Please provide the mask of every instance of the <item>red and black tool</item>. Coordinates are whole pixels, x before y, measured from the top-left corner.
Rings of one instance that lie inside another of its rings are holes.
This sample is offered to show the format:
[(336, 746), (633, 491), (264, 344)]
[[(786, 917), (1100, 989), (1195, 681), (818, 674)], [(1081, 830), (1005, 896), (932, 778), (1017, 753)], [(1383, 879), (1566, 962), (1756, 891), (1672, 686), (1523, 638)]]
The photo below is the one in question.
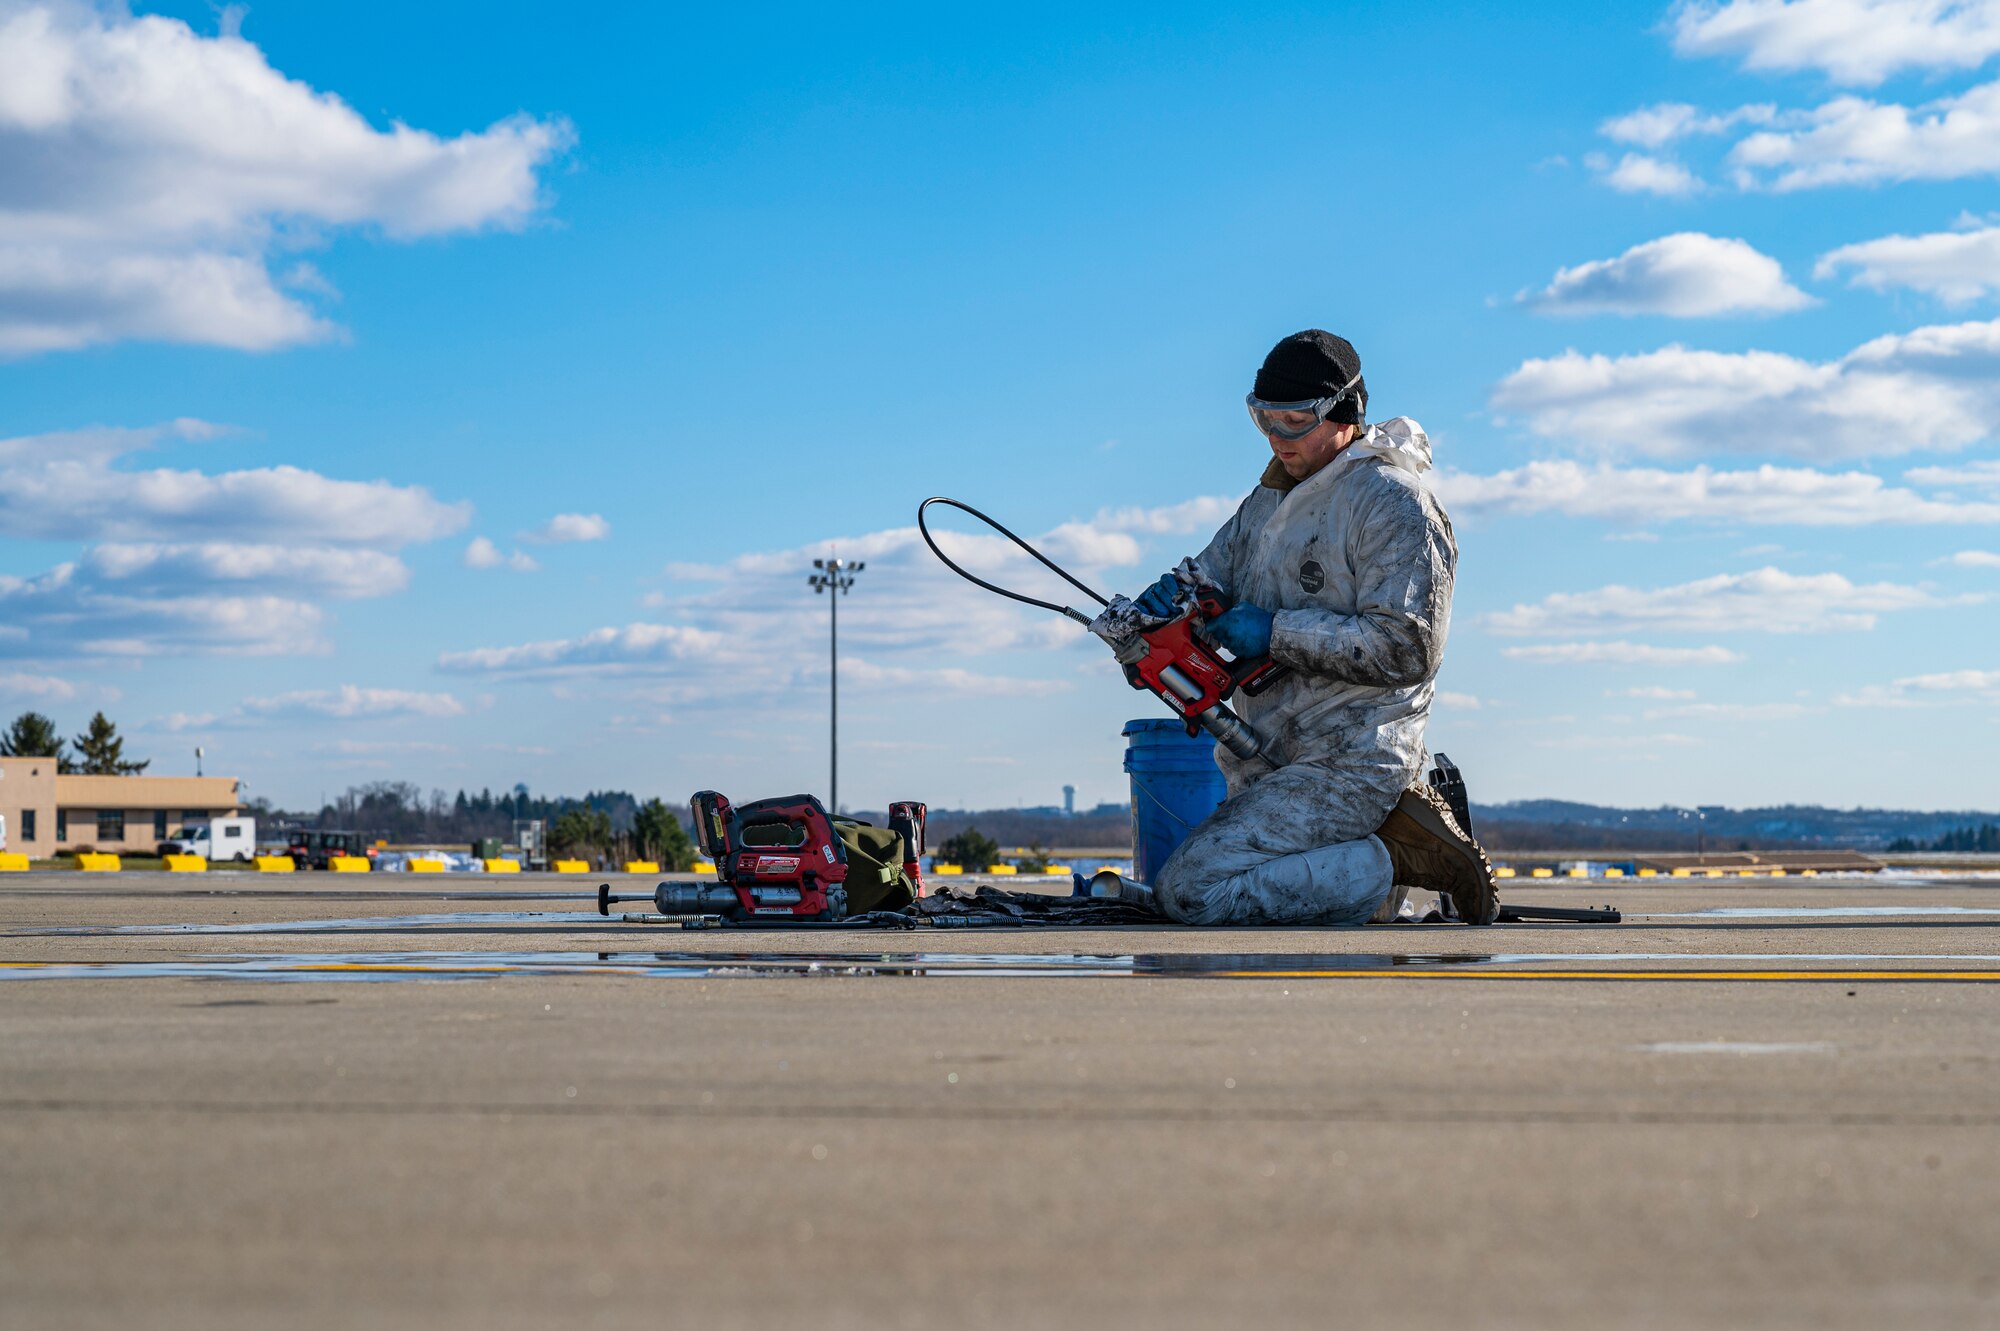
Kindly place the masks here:
[[(1267, 655), (1248, 659), (1233, 659), (1207, 640), (1203, 628), (1231, 607), (1214, 589), (1202, 589), (1177, 618), (1138, 634), (1118, 657), (1132, 686), (1155, 694), (1186, 721), (1189, 735), (1205, 729), (1237, 757), (1247, 759), (1261, 751), (1261, 737), (1226, 704), (1238, 689), (1254, 697), (1287, 673)], [(925, 509), (936, 503), (956, 508), (986, 523), (1101, 606), (1111, 602), (1054, 563), (1019, 536), (985, 514), (955, 499), (936, 497), (925, 500), (917, 512), (920, 534), (940, 561), (972, 583), (1001, 596), (1062, 614), (1089, 628), (1093, 618), (1070, 607), (1030, 597), (993, 584), (963, 569), (940, 549), (925, 525)]]
[(716, 864), (716, 883), (661, 882), (652, 894), (615, 894), (607, 884), (599, 888), (599, 912), (606, 915), (616, 902), (652, 900), (661, 915), (718, 915), (734, 921), (779, 917), (794, 920), (836, 921), (847, 915), (847, 853), (827, 811), (816, 797), (805, 794), (758, 801), (736, 808), (720, 792), (702, 791), (691, 799), (697, 844)]
[(915, 801), (892, 802), (889, 808), (889, 829), (901, 836), (904, 853), (903, 871), (911, 882), (914, 895), (921, 898), (926, 894), (921, 871), (921, 859), (926, 852), (927, 804)]

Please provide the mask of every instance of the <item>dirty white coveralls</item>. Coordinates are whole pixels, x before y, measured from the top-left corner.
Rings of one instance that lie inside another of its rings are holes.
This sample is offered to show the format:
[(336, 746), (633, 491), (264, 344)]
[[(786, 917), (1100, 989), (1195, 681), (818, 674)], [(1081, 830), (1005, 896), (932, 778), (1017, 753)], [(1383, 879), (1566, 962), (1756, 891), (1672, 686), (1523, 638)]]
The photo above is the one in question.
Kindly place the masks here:
[(1373, 833), (1426, 764), (1424, 730), (1448, 629), (1456, 550), (1449, 519), (1422, 476), (1430, 467), (1430, 441), (1416, 421), (1401, 416), (1371, 427), (1317, 473), (1287, 491), (1260, 483), (1193, 563), (1230, 598), (1275, 612), (1270, 654), (1291, 672), (1258, 697), (1239, 693), (1232, 705), (1263, 739), (1261, 754), (1245, 761), (1216, 746), (1229, 797), (1166, 860), (1152, 886), (1164, 914), (1186, 924), (1363, 923), (1379, 909), (1393, 885), (1389, 854)]

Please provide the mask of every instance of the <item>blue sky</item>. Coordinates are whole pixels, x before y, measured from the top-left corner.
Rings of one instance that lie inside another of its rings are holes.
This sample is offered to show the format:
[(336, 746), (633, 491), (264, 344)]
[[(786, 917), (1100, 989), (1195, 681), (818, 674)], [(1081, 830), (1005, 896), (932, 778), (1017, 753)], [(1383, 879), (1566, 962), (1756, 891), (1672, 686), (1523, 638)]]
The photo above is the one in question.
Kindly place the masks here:
[[(1430, 430), (1461, 546), (1460, 593), (1430, 742), (1462, 763), (1481, 799), (1999, 806), (2000, 671), (1991, 598), (2000, 588), (2000, 464), (1988, 426), (2000, 404), (2000, 5), (1861, 0), (1541, 7), (1029, 7), (951, 16), (930, 8), (582, 11), (506, 6), (0, 4), (0, 711), (46, 710), (71, 734), (101, 705), (164, 772), (208, 763), (293, 806), (361, 780), (751, 796), (825, 787), (826, 606), (804, 584), (811, 557), (833, 548), (871, 563), (843, 610), (843, 800), (978, 805), (1121, 798), (1119, 724), (1151, 711), (1093, 641), (953, 583), (911, 540), (916, 501), (947, 492), (1038, 534), (1107, 590), (1134, 590), (1201, 542), (1263, 465), (1240, 399), (1265, 349), (1297, 327), (1328, 326), (1361, 348), (1377, 418), (1407, 413)], [(988, 545), (966, 553), (1028, 578)]]

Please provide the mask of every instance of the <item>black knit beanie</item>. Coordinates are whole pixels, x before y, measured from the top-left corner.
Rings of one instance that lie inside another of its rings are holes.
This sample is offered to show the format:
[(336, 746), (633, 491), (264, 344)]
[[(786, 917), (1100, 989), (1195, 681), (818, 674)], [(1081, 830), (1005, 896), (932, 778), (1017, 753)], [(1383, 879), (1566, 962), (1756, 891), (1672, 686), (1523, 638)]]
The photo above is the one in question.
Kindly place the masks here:
[[(1256, 377), (1253, 391), (1258, 398), (1268, 402), (1303, 401), (1333, 396), (1360, 372), (1360, 356), (1347, 340), (1322, 330), (1310, 329), (1284, 338), (1267, 355)], [(1367, 390), (1365, 380), (1357, 379), (1347, 397), (1330, 411), (1326, 419), (1338, 423), (1366, 423)]]

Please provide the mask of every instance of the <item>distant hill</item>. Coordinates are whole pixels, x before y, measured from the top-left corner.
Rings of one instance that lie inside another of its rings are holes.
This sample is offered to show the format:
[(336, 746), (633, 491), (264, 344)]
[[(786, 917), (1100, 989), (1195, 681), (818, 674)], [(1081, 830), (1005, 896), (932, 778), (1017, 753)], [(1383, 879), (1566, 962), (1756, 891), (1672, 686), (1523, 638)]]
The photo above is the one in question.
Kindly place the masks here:
[(1884, 848), (1901, 838), (1925, 844), (1964, 828), (2000, 821), (2000, 815), (1977, 811), (1915, 811), (1856, 808), (1849, 810), (1791, 805), (1737, 810), (1723, 806), (1623, 808), (1556, 800), (1526, 800), (1472, 806), (1475, 829), (1481, 840), (1496, 849), (1523, 850), (1616, 847), (1638, 850), (1692, 850), (1699, 838), (1709, 850), (1835, 847), (1862, 850)]

